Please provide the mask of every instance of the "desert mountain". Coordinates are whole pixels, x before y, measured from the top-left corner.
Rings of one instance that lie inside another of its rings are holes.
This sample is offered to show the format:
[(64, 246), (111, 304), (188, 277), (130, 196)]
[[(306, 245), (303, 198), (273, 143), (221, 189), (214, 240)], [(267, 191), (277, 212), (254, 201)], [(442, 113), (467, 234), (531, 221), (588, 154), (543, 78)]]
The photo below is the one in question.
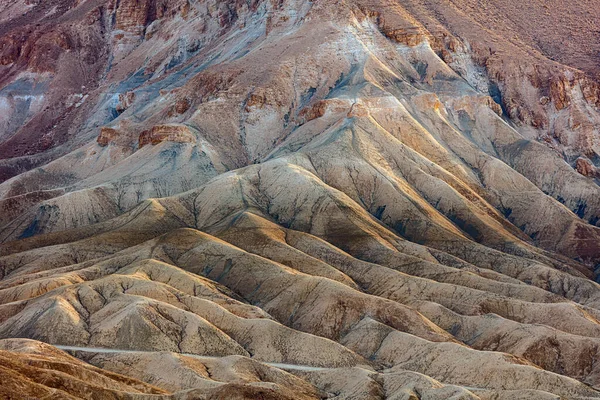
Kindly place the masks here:
[(600, 399), (600, 287), (597, 282), (600, 259), (600, 43), (597, 27), (600, 10), (594, 1), (404, 0), (7, 0), (0, 4), (0, 363), (0, 394), (3, 398), (214, 399)]

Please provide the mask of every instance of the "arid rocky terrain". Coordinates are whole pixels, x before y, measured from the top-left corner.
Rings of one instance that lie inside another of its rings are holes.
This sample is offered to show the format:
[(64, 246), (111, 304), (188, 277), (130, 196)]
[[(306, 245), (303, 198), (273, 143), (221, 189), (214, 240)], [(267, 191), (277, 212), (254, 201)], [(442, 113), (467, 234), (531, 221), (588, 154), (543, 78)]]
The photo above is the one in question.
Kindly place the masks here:
[(600, 398), (600, 130), (600, 9), (596, 1), (402, 0), (5, 0), (0, 3), (0, 399), (376, 399), (403, 400), (428, 399), (535, 400)]

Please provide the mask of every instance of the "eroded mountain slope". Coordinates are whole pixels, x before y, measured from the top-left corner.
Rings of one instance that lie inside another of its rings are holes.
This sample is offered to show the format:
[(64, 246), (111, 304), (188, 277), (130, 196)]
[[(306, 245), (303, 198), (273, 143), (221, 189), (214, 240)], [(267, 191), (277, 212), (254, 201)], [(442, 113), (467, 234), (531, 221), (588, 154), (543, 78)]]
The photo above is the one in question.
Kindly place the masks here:
[[(116, 383), (94, 374), (90, 381), (69, 386), (68, 395), (85, 398), (94, 384), (115, 398), (298, 398), (372, 399), (376, 398), (539, 399), (600, 397), (600, 375), (596, 361), (600, 344), (600, 286), (595, 282), (600, 253), (600, 188), (598, 184), (598, 93), (592, 54), (547, 47), (543, 30), (523, 26), (523, 14), (492, 0), (479, 9), (470, 2), (388, 1), (123, 1), (115, 3), (91, 0), (51, 4), (11, 2), (1, 9), (3, 113), (0, 147), (4, 180), (0, 188), (0, 336), (20, 375), (7, 372), (17, 387), (32, 380), (21, 353), (60, 359), (61, 365), (81, 363), (48, 346), (9, 338), (26, 338), (82, 350), (68, 350), (86, 362), (136, 383)], [(158, 366), (166, 358), (178, 374), (167, 374)], [(64, 370), (51, 363), (41, 366), (52, 375)], [(586, 11), (590, 4), (574, 2), (570, 7)], [(88, 63), (73, 69), (73, 57)], [(65, 382), (80, 378), (68, 371)], [(537, 5), (526, 12), (536, 18)]]

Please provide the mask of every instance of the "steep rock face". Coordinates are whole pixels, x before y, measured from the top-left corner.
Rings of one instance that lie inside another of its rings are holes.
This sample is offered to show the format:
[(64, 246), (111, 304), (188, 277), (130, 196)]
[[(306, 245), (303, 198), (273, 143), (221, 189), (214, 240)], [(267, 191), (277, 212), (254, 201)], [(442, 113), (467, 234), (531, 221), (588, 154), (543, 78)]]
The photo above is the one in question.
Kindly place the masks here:
[[(85, 15), (78, 15), (71, 19), (73, 3), (62, 1), (53, 7), (46, 3), (40, 3), (28, 8), (21, 18), (3, 21), (0, 25), (2, 36), (2, 64), (1, 69), (2, 103), (8, 102), (3, 111), (2, 140), (0, 151), (7, 158), (39, 153), (53, 148), (69, 139), (79, 127), (71, 126), (75, 120), (78, 125), (89, 111), (84, 103), (92, 97), (91, 92), (98, 84), (109, 56), (109, 50), (105, 40), (106, 28), (105, 14), (98, 8), (86, 7)], [(8, 168), (4, 179), (13, 175)], [(64, 12), (64, 17), (58, 18)]]
[[(470, 0), (455, 1), (455, 8), (448, 7), (446, 2), (426, 2), (430, 12), (420, 19), (431, 32), (433, 27), (447, 32), (436, 35), (441, 56), (451, 65), (464, 68), (464, 55), (468, 55), (480, 69), (463, 75), (474, 86), (482, 83), (480, 73), (489, 80), (488, 90), (506, 110), (508, 116), (520, 126), (520, 131), (529, 137), (549, 141), (572, 164), (579, 154), (598, 154), (598, 75), (597, 50), (599, 45), (590, 31), (591, 21), (598, 16), (598, 12), (590, 3), (576, 2), (566, 5), (527, 1), (522, 8), (516, 4), (498, 1), (490, 1), (483, 5)], [(419, 9), (419, 2), (409, 2), (406, 8), (414, 12)], [(439, 24), (434, 16), (443, 13), (445, 23)], [(552, 12), (557, 6), (560, 12)], [(578, 26), (574, 35), (573, 26)], [(460, 44), (456, 46), (457, 36)]]
[[(7, 159), (0, 168), (0, 179), (5, 180), (23, 171), (40, 165), (74, 150), (72, 143), (78, 137), (91, 138), (95, 127), (107, 124), (127, 108), (131, 99), (118, 87), (133, 88), (147, 80), (157, 68), (166, 70), (178, 64), (213, 38), (222, 34), (244, 14), (257, 8), (257, 3), (211, 1), (203, 3), (193, 10), (203, 16), (189, 28), (195, 38), (188, 43), (181, 41), (172, 49), (178, 38), (171, 33), (187, 21), (190, 5), (187, 1), (138, 0), (116, 1), (80, 1), (61, 0), (53, 3), (41, 2), (29, 5), (10, 4), (6, 9), (7, 19), (0, 20), (0, 77), (0, 140), (0, 154)], [(145, 62), (134, 53), (141, 46), (140, 53), (154, 46), (157, 58)], [(128, 81), (126, 76), (137, 73), (136, 79)], [(154, 36), (154, 45), (143, 45)], [(20, 157), (36, 155), (27, 160)], [(14, 10), (19, 10), (15, 16), (10, 13)], [(211, 26), (212, 20), (217, 21), (215, 26)]]
[[(442, 399), (599, 398), (600, 286), (596, 283), (600, 256), (600, 214), (597, 55), (565, 36), (557, 46), (547, 24), (562, 32), (561, 13), (526, 0), (525, 9), (500, 1), (355, 0), (349, 1), (193, 1), (133, 0), (23, 3), (17, 0), (0, 6), (2, 41), (0, 140), (0, 286), (0, 337), (12, 366), (1, 370), (15, 385), (30, 385), (40, 396), (57, 389), (36, 378), (23, 359), (34, 353), (46, 377), (62, 376), (68, 396), (83, 397), (94, 391), (132, 398), (146, 393), (156, 398), (437, 398)], [(594, 31), (587, 19), (598, 11), (588, 2), (574, 1), (563, 7), (576, 36)], [(39, 342), (13, 341), (16, 336), (61, 345), (100, 371)], [(82, 384), (78, 370), (90, 371)]]

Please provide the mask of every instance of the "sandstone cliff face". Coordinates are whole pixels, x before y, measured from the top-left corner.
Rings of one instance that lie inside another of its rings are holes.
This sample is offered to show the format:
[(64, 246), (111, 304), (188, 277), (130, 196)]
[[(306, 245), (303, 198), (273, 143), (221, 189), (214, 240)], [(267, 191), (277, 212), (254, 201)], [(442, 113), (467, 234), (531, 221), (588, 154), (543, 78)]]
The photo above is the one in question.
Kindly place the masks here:
[[(596, 283), (600, 258), (599, 91), (596, 43), (590, 40), (597, 9), (590, 2), (572, 1), (561, 11), (527, 0), (519, 6), (503, 1), (354, 0), (341, 2), (322, 1), (154, 0), (24, 2), (12, 0), (0, 8), (0, 295), (0, 356), (9, 365), (0, 367), (6, 396), (53, 396), (57, 398), (105, 398), (434, 399), (599, 399), (600, 286)], [(77, 359), (41, 342), (66, 346)]]

